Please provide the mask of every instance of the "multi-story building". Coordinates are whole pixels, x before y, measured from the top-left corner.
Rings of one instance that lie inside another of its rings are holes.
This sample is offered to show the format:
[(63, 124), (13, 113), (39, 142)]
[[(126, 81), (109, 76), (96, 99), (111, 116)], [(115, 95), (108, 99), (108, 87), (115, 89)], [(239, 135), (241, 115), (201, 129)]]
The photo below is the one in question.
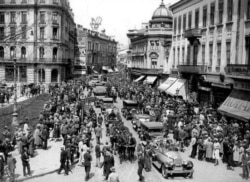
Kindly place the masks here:
[[(82, 26), (78, 25), (77, 28), (77, 39), (76, 50), (75, 67), (75, 71), (80, 72), (80, 68), (82, 71), (82, 75), (84, 74), (84, 70), (86, 67), (87, 73), (88, 74), (95, 73), (108, 72), (112, 72), (116, 70), (116, 65), (117, 47), (117, 43), (112, 37), (105, 34), (105, 31), (99, 32), (93, 31), (82, 27)], [(76, 75), (80, 76), (80, 74), (79, 73)]]
[(43, 83), (60, 82), (70, 76), (71, 64), (73, 63), (75, 34), (74, 29), (74, 16), (70, 7), (68, 0), (0, 0), (0, 78), (5, 82), (11, 84), (14, 80), (14, 61), (16, 61), (17, 69), (17, 81), (22, 84), (37, 83)]
[(162, 2), (160, 6), (154, 12), (151, 20), (147, 23), (143, 25), (142, 29), (136, 30), (129, 30), (127, 35), (130, 40), (130, 48), (132, 56), (130, 72), (131, 78), (132, 79), (140, 78), (147, 77), (144, 81), (150, 84), (154, 84), (157, 78), (161, 78), (163, 72), (168, 70), (171, 67), (169, 59), (169, 50), (171, 45), (172, 39), (172, 14), (166, 6)]
[[(181, 0), (169, 7), (173, 11), (174, 24), (173, 45), (171, 51), (171, 55), (175, 68), (178, 68), (181, 77), (187, 79), (189, 96), (195, 100), (198, 93), (198, 101), (203, 102), (211, 102), (218, 106), (223, 103), (219, 110), (223, 113), (230, 113), (235, 117), (242, 118), (246, 120), (250, 119), (250, 112), (249, 92), (247, 96), (247, 91), (250, 91), (250, 63), (249, 54), (250, 40), (249, 36), (250, 30), (249, 26), (250, 12), (250, 0), (232, 0)], [(224, 102), (225, 98), (227, 102)]]

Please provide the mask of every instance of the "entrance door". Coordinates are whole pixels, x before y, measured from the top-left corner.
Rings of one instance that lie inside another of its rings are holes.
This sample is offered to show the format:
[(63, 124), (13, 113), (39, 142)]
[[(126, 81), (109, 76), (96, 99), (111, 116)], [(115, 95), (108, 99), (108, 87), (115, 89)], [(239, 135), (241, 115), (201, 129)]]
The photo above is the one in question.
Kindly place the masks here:
[(53, 69), (51, 73), (51, 82), (58, 82), (58, 70), (57, 69)]

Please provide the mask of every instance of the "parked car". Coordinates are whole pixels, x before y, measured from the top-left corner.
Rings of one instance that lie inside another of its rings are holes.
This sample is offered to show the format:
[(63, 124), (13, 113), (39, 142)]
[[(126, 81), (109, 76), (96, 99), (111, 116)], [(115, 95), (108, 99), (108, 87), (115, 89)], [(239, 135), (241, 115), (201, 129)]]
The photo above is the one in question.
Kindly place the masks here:
[(107, 110), (105, 109), (112, 108), (114, 100), (113, 102), (113, 98), (105, 97), (106, 98), (102, 98), (101, 111), (103, 113)]
[(132, 118), (131, 122), (133, 126), (133, 129), (137, 131), (140, 130), (141, 126), (141, 123), (146, 122), (150, 122), (150, 115), (142, 114), (134, 114), (133, 116), (133, 120)]
[(94, 95), (97, 96), (106, 96), (107, 94), (107, 88), (103, 86), (96, 86), (93, 90)]
[(153, 156), (153, 163), (157, 168), (161, 170), (161, 173), (164, 178), (168, 178), (171, 174), (172, 177), (177, 174), (182, 175), (186, 177), (192, 178), (194, 170), (193, 169), (193, 165), (192, 161), (189, 161), (183, 160), (180, 154), (176, 148), (171, 146), (167, 144), (168, 142), (161, 140), (158, 139), (160, 138), (157, 138), (151, 142), (151, 148)]
[(155, 138), (156, 136), (160, 136), (164, 134), (163, 131), (163, 124), (162, 122), (158, 122), (152, 121), (154, 122), (145, 122), (141, 123), (141, 129), (139, 133), (140, 136), (141, 132), (145, 132), (148, 133), (149, 137), (149, 140), (151, 140)]
[(138, 105), (138, 102), (137, 101), (129, 100), (124, 100), (123, 103), (122, 113), (124, 117), (128, 120), (133, 119), (133, 115), (135, 112), (133, 110), (137, 109)]

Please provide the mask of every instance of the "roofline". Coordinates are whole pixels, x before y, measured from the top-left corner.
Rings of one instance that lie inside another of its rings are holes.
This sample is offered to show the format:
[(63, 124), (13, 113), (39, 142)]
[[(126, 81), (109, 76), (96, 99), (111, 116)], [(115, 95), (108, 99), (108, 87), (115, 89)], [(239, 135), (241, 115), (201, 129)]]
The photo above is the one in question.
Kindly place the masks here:
[(195, 4), (200, 2), (204, 0), (197, 0), (199, 2), (194, 2), (195, 0), (181, 0), (177, 2), (169, 7), (169, 8), (172, 12), (175, 10), (172, 10), (178, 8), (178, 6), (184, 5), (191, 2)]

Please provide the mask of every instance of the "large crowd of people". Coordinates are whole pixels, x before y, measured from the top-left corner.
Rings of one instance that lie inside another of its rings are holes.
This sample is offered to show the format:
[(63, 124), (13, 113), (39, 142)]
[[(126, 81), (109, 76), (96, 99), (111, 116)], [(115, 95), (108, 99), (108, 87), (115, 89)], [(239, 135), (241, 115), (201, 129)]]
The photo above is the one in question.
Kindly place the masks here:
[[(90, 177), (92, 154), (94, 152), (96, 161), (96, 167), (103, 168), (103, 174), (108, 182), (118, 182), (119, 178), (114, 167), (114, 155), (118, 154), (121, 165), (124, 160), (135, 161), (135, 153), (137, 153), (138, 169), (139, 180), (143, 180), (142, 170), (150, 171), (152, 162), (152, 154), (150, 150), (150, 141), (142, 142), (137, 143), (136, 138), (132, 133), (124, 124), (121, 116), (119, 112), (115, 112), (115, 107), (110, 108), (110, 112), (100, 113), (89, 103), (88, 98), (93, 96), (93, 90), (87, 79), (76, 82), (74, 81), (49, 86), (50, 100), (45, 104), (43, 109), (40, 113), (39, 122), (34, 130), (26, 124), (21, 128), (16, 128), (16, 133), (12, 136), (7, 126), (3, 134), (4, 141), (0, 142), (0, 162), (0, 174), (2, 178), (4, 174), (4, 167), (7, 163), (11, 174), (11, 180), (14, 181), (14, 167), (16, 160), (11, 156), (15, 145), (20, 154), (23, 166), (23, 176), (31, 175), (31, 167), (29, 163), (29, 159), (35, 156), (37, 148), (48, 149), (48, 140), (57, 142), (63, 139), (63, 144), (60, 155), (60, 165), (58, 171), (59, 175), (63, 169), (67, 176), (72, 169), (72, 166), (76, 164), (85, 168), (86, 176), (87, 181)], [(191, 146), (192, 150), (190, 154), (190, 158), (196, 158), (202, 161), (213, 162), (215, 166), (220, 165), (220, 161), (227, 164), (227, 168), (232, 170), (236, 167), (242, 167), (243, 171), (243, 178), (247, 179), (249, 177), (250, 155), (250, 128), (249, 123), (241, 122), (218, 114), (211, 104), (202, 105), (197, 102), (185, 101), (178, 96), (169, 96), (153, 87), (143, 84), (134, 83), (121, 76), (114, 76), (108, 79), (107, 85), (108, 95), (116, 100), (116, 98), (133, 100), (139, 102), (135, 112), (150, 115), (158, 122), (162, 122), (164, 127), (163, 130), (164, 137), (171, 138), (172, 142), (180, 151), (184, 152), (187, 147)], [(103, 136), (103, 127), (104, 125), (110, 141), (105, 142), (102, 138)], [(140, 131), (144, 136), (147, 135), (147, 131)], [(100, 161), (103, 156), (103, 162)]]

